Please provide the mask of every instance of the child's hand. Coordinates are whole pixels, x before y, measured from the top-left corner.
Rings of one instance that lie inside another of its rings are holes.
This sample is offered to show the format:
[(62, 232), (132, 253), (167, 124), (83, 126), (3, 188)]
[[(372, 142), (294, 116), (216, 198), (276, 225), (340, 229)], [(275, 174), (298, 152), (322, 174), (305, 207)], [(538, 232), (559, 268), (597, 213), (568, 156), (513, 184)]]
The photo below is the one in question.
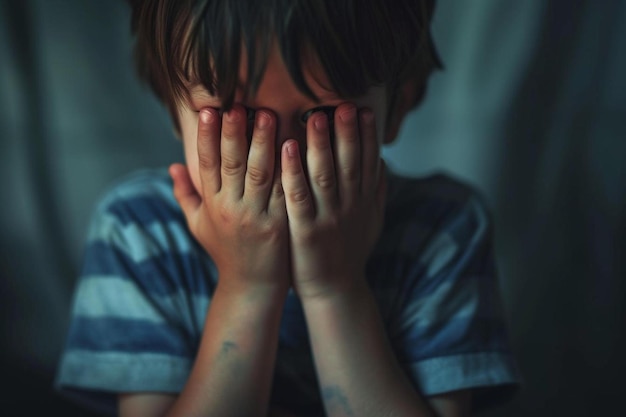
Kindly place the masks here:
[(200, 189), (196, 191), (186, 167), (179, 164), (172, 165), (169, 172), (174, 180), (174, 193), (185, 215), (191, 232), (211, 256), (220, 274), (220, 285), (233, 285), (236, 290), (249, 289), (256, 286), (287, 289), (289, 285), (288, 232), (285, 203), (279, 176), (275, 171), (275, 149), (276, 123), (275, 118), (270, 112), (263, 110), (257, 112), (249, 153), (246, 131), (246, 111), (242, 106), (237, 105), (221, 119), (217, 110), (208, 108), (202, 110), (198, 121), (197, 146), (199, 164)]
[(334, 150), (330, 140), (327, 116), (321, 111), (310, 116), (307, 126), (307, 155), (308, 179), (302, 167), (296, 140), (289, 140), (282, 147), (282, 179), (285, 192), (291, 244), (291, 255), (294, 286), (301, 298), (322, 296), (349, 289), (356, 280), (364, 279), (366, 262), (380, 233), (383, 221), (385, 185), (383, 165), (380, 158), (373, 112), (369, 110), (361, 110), (358, 115), (354, 104), (345, 103), (335, 110), (335, 139)]

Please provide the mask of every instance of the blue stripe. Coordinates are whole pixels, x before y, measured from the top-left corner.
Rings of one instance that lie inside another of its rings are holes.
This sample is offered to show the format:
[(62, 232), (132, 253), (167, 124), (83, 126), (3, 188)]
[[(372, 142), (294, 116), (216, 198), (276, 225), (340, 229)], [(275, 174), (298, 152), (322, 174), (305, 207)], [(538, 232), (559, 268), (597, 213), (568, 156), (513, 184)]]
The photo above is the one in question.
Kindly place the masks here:
[(175, 294), (181, 289), (186, 290), (197, 295), (208, 296), (213, 293), (217, 280), (215, 267), (209, 257), (202, 252), (182, 253), (163, 252), (142, 262), (136, 263), (124, 252), (101, 241), (94, 241), (87, 246), (82, 274), (84, 276), (112, 276), (132, 280), (146, 293), (163, 296)]
[(205, 252), (193, 237), (184, 223), (174, 222), (163, 223), (155, 222), (145, 225), (133, 223), (122, 225), (117, 218), (109, 214), (103, 214), (91, 225), (88, 243), (96, 241), (103, 241), (127, 253), (136, 262), (140, 262), (165, 251), (171, 251), (179, 253), (184, 253), (196, 251)]
[(68, 340), (68, 350), (83, 350), (107, 352), (113, 351), (135, 353), (157, 353), (189, 358), (194, 357), (196, 346), (199, 341), (183, 329), (143, 320), (134, 320), (111, 318), (98, 318), (98, 319), (74, 317)]
[[(450, 233), (454, 235), (464, 235), (462, 240), (455, 239), (458, 249), (463, 249), (462, 251), (458, 250), (434, 276), (426, 276), (427, 266), (422, 262), (416, 262), (406, 258), (405, 262), (409, 269), (406, 276), (410, 278), (403, 282), (402, 292), (412, 298), (427, 296), (437, 290), (442, 283), (448, 281), (457, 281), (463, 279), (479, 279), (482, 285), (482, 289), (486, 291), (491, 287), (487, 294), (492, 295), (495, 285), (496, 275), (491, 241), (485, 233), (486, 228), (482, 227), (477, 230), (468, 228), (459, 233), (458, 229), (464, 229), (464, 222), (469, 220), (465, 219), (460, 224), (444, 233)], [(441, 247), (438, 251), (447, 250), (447, 247)], [(431, 260), (436, 258), (436, 254)]]
[(89, 318), (119, 318), (148, 321), (158, 323), (173, 321), (181, 324), (192, 333), (201, 333), (209, 304), (208, 297), (200, 296), (188, 292), (182, 289), (176, 294), (161, 297), (143, 292), (138, 287), (134, 281), (108, 276), (90, 276), (82, 278), (77, 287), (73, 312), (74, 316)]
[(456, 242), (462, 246), (470, 244), (476, 239), (484, 237), (486, 225), (482, 217), (480, 212), (476, 210), (476, 207), (471, 200), (469, 203), (460, 208), (454, 216), (449, 218), (443, 230), (450, 234)]
[(165, 223), (173, 221), (185, 224), (184, 215), (179, 207), (170, 205), (164, 202), (163, 199), (157, 199), (156, 196), (148, 194), (116, 201), (112, 203), (105, 208), (105, 213), (112, 215), (123, 225), (134, 223), (138, 224), (147, 225), (156, 222)]
[[(484, 251), (478, 254), (473, 251), (478, 247), (470, 248), (465, 252), (459, 254), (450, 260), (447, 266), (434, 276), (430, 277), (424, 276), (413, 280), (415, 285), (414, 288), (406, 289), (409, 293), (409, 297), (413, 299), (424, 297), (436, 292), (444, 282), (461, 282), (467, 280), (478, 280), (482, 285), (483, 290), (493, 286), (495, 279), (493, 268), (485, 268), (486, 265), (490, 265), (493, 260), (490, 253)], [(419, 271), (423, 272), (424, 268), (418, 266), (415, 272)], [(487, 295), (483, 292), (481, 296)]]
[(423, 230), (419, 234), (426, 239), (434, 231), (439, 232), (446, 229), (441, 227), (443, 222), (448, 220), (454, 211), (458, 210), (459, 206), (451, 202), (443, 200), (426, 200), (422, 203), (412, 198), (410, 202), (404, 201), (399, 204), (401, 205), (391, 207), (386, 213), (385, 218), (385, 224), (391, 227), (402, 228), (404, 231), (403, 235), (406, 235), (406, 231), (409, 227), (414, 230)]

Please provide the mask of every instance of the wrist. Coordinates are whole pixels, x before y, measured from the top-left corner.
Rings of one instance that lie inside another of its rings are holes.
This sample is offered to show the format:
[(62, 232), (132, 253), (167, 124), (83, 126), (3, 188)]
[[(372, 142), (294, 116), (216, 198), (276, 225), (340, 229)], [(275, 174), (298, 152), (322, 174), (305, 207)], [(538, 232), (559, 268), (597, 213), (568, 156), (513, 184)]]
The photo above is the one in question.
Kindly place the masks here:
[(306, 304), (326, 305), (347, 303), (352, 304), (361, 300), (371, 294), (369, 286), (364, 275), (326, 279), (327, 284), (305, 286), (307, 285), (299, 285), (296, 289), (298, 295), (303, 305)]
[(288, 279), (271, 282), (267, 281), (263, 282), (255, 282), (251, 280), (239, 279), (232, 276), (220, 274), (216, 289), (216, 294), (236, 300), (240, 300), (246, 303), (268, 303), (273, 305), (284, 302), (290, 287)]

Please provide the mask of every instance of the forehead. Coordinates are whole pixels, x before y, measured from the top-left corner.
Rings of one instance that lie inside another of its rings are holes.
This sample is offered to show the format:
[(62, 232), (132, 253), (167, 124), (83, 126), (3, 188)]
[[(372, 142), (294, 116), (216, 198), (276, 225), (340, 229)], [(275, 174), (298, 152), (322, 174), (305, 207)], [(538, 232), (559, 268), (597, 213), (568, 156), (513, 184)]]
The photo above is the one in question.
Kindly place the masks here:
[[(236, 101), (250, 100), (272, 94), (280, 96), (290, 95), (295, 96), (303, 96), (314, 102), (324, 102), (341, 101), (356, 98), (343, 96), (332, 88), (326, 71), (313, 53), (306, 53), (303, 57), (300, 73), (305, 84), (310, 90), (310, 94), (298, 84), (287, 67), (277, 44), (274, 40), (265, 59), (263, 68), (260, 74), (260, 82), (252, 89), (249, 71), (248, 51), (242, 48), (237, 68), (232, 70), (232, 74), (237, 73), (237, 79), (233, 80), (234, 97)], [(184, 84), (191, 98), (204, 99), (224, 98), (219, 95), (219, 84), (213, 92), (199, 77), (192, 77)], [(206, 66), (210, 69), (216, 66), (210, 61)], [(219, 83), (219, 79), (213, 70), (213, 78)]]

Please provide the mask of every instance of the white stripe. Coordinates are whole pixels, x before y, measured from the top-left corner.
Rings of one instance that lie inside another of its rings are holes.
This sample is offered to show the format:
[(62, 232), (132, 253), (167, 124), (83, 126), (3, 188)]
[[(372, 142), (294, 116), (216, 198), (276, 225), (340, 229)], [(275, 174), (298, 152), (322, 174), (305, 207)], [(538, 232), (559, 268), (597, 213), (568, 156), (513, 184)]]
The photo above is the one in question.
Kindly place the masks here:
[(120, 223), (118, 218), (110, 214), (103, 214), (95, 225), (90, 229), (89, 241), (102, 240), (127, 254), (136, 264), (157, 256), (166, 251), (174, 251), (179, 254), (187, 254), (193, 251), (192, 241), (188, 231), (182, 224), (173, 220), (166, 223), (154, 222), (146, 226), (141, 226), (135, 223), (124, 225)]
[(72, 350), (64, 353), (55, 385), (64, 389), (76, 387), (81, 388), (89, 388), (99, 391), (121, 392), (126, 391), (156, 391), (177, 392), (182, 390), (189, 376), (192, 364), (192, 358), (185, 358), (155, 353), (97, 352), (81, 350)]
[(95, 318), (103, 317), (144, 320), (157, 323), (164, 323), (168, 317), (176, 317), (183, 322), (186, 328), (191, 331), (201, 331), (209, 304), (209, 299), (205, 296), (188, 294), (180, 289), (176, 294), (165, 296), (144, 293), (134, 282), (122, 278), (107, 276), (91, 276), (82, 278), (78, 286), (76, 294), (75, 315), (80, 317)]
[(414, 301), (405, 308), (399, 320), (398, 327), (393, 333), (402, 333), (415, 328), (425, 328), (439, 322), (445, 322), (457, 319), (466, 318), (474, 315), (478, 306), (478, 289), (477, 280), (471, 277), (464, 277), (461, 282), (455, 281), (448, 281), (440, 284), (435, 291)]
[(428, 245), (420, 258), (420, 263), (427, 266), (427, 273), (425, 279), (433, 277), (451, 261), (456, 254), (459, 248), (458, 245), (449, 233), (443, 232), (435, 237), (432, 242)]

